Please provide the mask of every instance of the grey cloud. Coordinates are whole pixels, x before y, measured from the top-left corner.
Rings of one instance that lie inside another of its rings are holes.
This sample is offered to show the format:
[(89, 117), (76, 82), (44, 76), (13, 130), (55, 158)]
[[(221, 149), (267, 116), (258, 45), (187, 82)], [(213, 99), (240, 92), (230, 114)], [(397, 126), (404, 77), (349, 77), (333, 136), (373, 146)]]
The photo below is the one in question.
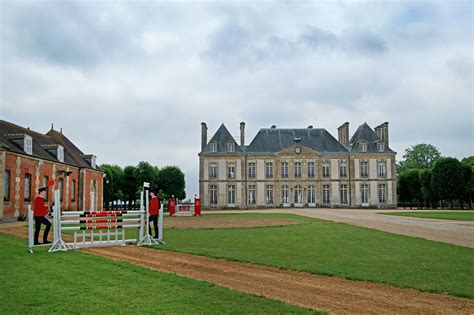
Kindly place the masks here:
[(342, 46), (346, 52), (356, 52), (362, 54), (369, 54), (367, 55), (385, 53), (388, 49), (386, 42), (380, 37), (367, 31), (359, 31), (357, 32), (351, 32), (345, 33), (340, 37), (340, 41)]

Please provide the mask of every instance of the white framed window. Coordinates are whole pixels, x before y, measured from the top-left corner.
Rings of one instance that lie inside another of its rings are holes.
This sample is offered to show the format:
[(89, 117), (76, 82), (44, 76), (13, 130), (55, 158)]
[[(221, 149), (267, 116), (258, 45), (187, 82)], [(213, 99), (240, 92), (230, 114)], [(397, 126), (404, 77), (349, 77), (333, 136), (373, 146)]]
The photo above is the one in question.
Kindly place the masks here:
[(340, 177), (347, 177), (347, 164), (345, 163), (341, 163), (339, 167), (340, 175), (339, 173)]
[(274, 202), (273, 189), (273, 185), (267, 185), (266, 188), (266, 204), (273, 204)]
[(235, 165), (229, 165), (228, 168), (228, 178), (232, 179), (235, 178)]
[(236, 191), (235, 189), (235, 185), (229, 185), (227, 188), (227, 203), (230, 205), (235, 205), (235, 195)]
[(386, 203), (386, 195), (387, 191), (386, 188), (386, 184), (379, 184), (378, 187), (378, 191), (379, 203)]
[(341, 184), (340, 187), (340, 203), (343, 204), (347, 204), (348, 202), (348, 189), (346, 184)]
[(269, 178), (273, 178), (273, 163), (271, 162), (267, 162), (265, 163), (266, 167), (266, 177)]
[(330, 186), (329, 184), (325, 184), (324, 186), (323, 184), (323, 196), (322, 200), (323, 204), (330, 204)]
[(367, 142), (360, 142), (359, 144), (359, 148), (361, 152), (367, 152)]
[(301, 162), (295, 162), (295, 170), (294, 168), (295, 174), (294, 173), (295, 177), (296, 178), (302, 177), (301, 176)]
[(324, 163), (322, 168), (323, 172), (322, 171), (323, 178), (329, 178), (330, 176), (330, 168), (329, 163)]
[(231, 142), (230, 142), (227, 144), (228, 152), (235, 152), (235, 143)]
[(313, 185), (310, 185), (308, 188), (308, 203), (310, 204), (314, 204), (315, 202), (315, 189)]
[(256, 163), (254, 162), (249, 162), (248, 165), (248, 177), (251, 178), (255, 178), (256, 176)]
[(303, 199), (302, 198), (302, 191), (301, 186), (297, 185), (295, 188), (294, 193), (294, 203), (297, 204), (301, 204)]
[(386, 175), (386, 164), (384, 163), (379, 163), (378, 166), (378, 176), (381, 177), (385, 177)]
[(362, 184), (361, 187), (361, 194), (362, 204), (368, 204), (369, 196), (369, 189), (368, 184)]
[(210, 145), (210, 152), (217, 152), (217, 143), (215, 142), (211, 142)]
[[(64, 147), (63, 147), (59, 145), (58, 144), (57, 151), (57, 158), (59, 162), (64, 162)], [(94, 158), (93, 156), (91, 159), (91, 164), (93, 164), (92, 162)], [(93, 168), (96, 168), (94, 167), (96, 166), (92, 165)]]
[(210, 166), (210, 178), (212, 179), (216, 179), (218, 175), (218, 168), (217, 163), (211, 163)]
[(249, 185), (248, 196), (248, 204), (251, 205), (255, 204), (256, 202), (256, 186), (254, 185)]
[(378, 152), (384, 152), (385, 150), (385, 144), (383, 143), (379, 143), (378, 146)]
[(368, 177), (368, 161), (360, 161), (360, 173), (361, 177)]
[(283, 185), (282, 188), (282, 203), (284, 204), (288, 204), (289, 202), (289, 190), (287, 185)]
[(25, 174), (24, 183), (24, 200), (29, 201), (31, 200), (31, 183), (32, 175), (30, 174)]
[(49, 196), (49, 192), (48, 181), (49, 180), (48, 176), (43, 176), (42, 187), (47, 187), (45, 196), (44, 200), (47, 201), (48, 201)]
[(312, 178), (315, 177), (315, 173), (314, 162), (311, 161), (307, 163), (308, 171), (308, 178)]
[(24, 140), (24, 150), (26, 154), (32, 155), (33, 151), (32, 153), (33, 148), (32, 137), (28, 135), (25, 135)]
[(284, 178), (288, 178), (288, 162), (282, 162), (281, 165), (281, 177)]
[(91, 159), (91, 167), (94, 169), (96, 169), (96, 156), (92, 156)]
[(217, 204), (218, 197), (217, 190), (217, 185), (210, 185), (210, 204), (215, 205)]

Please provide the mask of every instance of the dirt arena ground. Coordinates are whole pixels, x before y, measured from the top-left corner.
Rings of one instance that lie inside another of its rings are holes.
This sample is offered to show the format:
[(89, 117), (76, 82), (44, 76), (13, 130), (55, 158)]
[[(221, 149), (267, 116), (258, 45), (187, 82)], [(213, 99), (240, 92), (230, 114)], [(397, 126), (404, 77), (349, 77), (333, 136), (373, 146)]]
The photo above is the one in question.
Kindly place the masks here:
[[(133, 246), (133, 244), (125, 247), (109, 247), (84, 249), (85, 252), (131, 263), (161, 272), (173, 273), (184, 277), (212, 282), (218, 285), (243, 292), (259, 295), (286, 302), (286, 303), (337, 314), (449, 314), (474, 314), (474, 300), (445, 295), (422, 292), (412, 289), (406, 289), (363, 281), (353, 281), (335, 277), (320, 276), (302, 272), (297, 272), (250, 264), (235, 262), (161, 250)], [(271, 219), (245, 219), (213, 218), (209, 220), (201, 218), (179, 220), (170, 220), (165, 226), (177, 228), (222, 227), (246, 227), (282, 225), (297, 223), (293, 220)], [(26, 230), (21, 228), (22, 223), (0, 224), (0, 232), (23, 237), (27, 236)]]

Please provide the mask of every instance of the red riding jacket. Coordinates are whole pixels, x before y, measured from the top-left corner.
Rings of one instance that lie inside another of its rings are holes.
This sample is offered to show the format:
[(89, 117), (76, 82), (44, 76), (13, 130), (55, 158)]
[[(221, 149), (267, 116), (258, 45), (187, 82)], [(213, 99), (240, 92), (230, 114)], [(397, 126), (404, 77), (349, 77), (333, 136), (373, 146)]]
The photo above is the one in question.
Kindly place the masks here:
[(158, 215), (159, 213), (160, 205), (159, 198), (155, 196), (156, 197), (151, 198), (151, 200), (149, 210), (149, 214), (152, 215)]
[(34, 215), (36, 217), (42, 217), (46, 216), (49, 210), (48, 205), (47, 207), (44, 203), (44, 198), (43, 198), (40, 196), (36, 196), (33, 203)]

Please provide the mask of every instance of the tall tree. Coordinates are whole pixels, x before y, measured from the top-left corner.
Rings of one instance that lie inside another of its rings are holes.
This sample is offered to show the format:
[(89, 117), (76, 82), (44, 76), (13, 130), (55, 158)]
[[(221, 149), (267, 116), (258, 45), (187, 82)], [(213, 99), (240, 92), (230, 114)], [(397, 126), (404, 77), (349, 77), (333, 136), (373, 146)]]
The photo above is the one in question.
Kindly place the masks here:
[(456, 158), (440, 158), (435, 164), (433, 168), (432, 181), (432, 187), (434, 192), (438, 195), (440, 199), (448, 200), (452, 209), (453, 207), (453, 200), (458, 199), (462, 200), (464, 194), (465, 180), (464, 169), (462, 165)]
[(147, 182), (151, 184), (152, 185), (155, 180), (155, 176), (154, 167), (147, 162), (143, 161), (142, 161), (136, 166), (135, 171), (135, 176), (139, 185), (143, 185), (143, 182)]
[(433, 168), (434, 164), (441, 156), (440, 151), (434, 146), (430, 144), (417, 144), (405, 150), (404, 161), (400, 162), (397, 168), (398, 173), (400, 174), (409, 169), (420, 169)]
[(104, 180), (104, 203), (107, 209), (109, 204), (111, 204), (113, 210), (114, 206), (113, 201), (119, 200), (123, 199), (122, 191), (123, 175), (123, 171), (121, 167), (117, 165), (102, 164), (101, 169), (105, 172), (106, 176)]
[(465, 158), (461, 161), (464, 167), (465, 181), (466, 182), (465, 189), (465, 198), (469, 205), (469, 208), (472, 208), (472, 202), (474, 198), (474, 156), (470, 156), (470, 157)]
[(186, 195), (185, 192), (185, 178), (184, 174), (179, 167), (175, 166), (167, 166), (159, 170), (158, 179), (158, 187), (167, 197), (171, 197), (173, 195), (179, 199), (184, 199)]
[(122, 186), (124, 197), (128, 202), (129, 206), (128, 208), (130, 209), (133, 203), (134, 206), (137, 199), (137, 193), (139, 190), (140, 185), (135, 175), (136, 174), (134, 166), (126, 166), (124, 169), (123, 182)]
[(432, 170), (430, 169), (422, 169), (419, 173), (419, 177), (421, 188), (421, 192), (424, 203), (427, 208), (429, 207), (434, 208), (436, 207), (435, 195), (433, 191), (431, 183), (432, 179)]

